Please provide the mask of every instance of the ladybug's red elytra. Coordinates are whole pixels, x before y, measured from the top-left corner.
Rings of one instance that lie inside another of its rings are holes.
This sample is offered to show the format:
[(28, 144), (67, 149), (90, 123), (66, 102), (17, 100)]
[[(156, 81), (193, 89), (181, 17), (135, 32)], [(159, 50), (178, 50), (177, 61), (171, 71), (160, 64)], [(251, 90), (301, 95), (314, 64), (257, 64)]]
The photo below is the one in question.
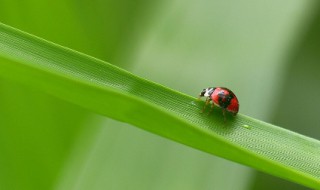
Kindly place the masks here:
[(222, 108), (224, 119), (226, 121), (226, 117), (225, 112), (227, 111), (231, 113), (235, 116), (238, 113), (239, 109), (239, 102), (237, 98), (233, 92), (227, 88), (223, 87), (209, 87), (207, 88), (202, 90), (199, 95), (199, 98), (204, 97), (206, 97), (205, 105), (203, 108), (202, 112), (203, 112), (208, 104), (209, 104), (212, 100), (211, 111), (215, 104), (216, 105)]

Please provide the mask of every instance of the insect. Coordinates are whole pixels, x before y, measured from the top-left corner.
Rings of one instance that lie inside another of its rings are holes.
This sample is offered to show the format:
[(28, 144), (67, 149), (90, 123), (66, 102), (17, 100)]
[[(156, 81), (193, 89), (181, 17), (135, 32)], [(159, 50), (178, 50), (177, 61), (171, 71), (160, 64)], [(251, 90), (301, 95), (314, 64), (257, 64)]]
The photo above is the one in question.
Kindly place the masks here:
[(227, 88), (223, 87), (209, 87), (207, 88), (202, 90), (199, 95), (199, 99), (202, 97), (206, 97), (205, 105), (204, 106), (202, 110), (203, 113), (208, 105), (212, 101), (210, 113), (211, 112), (214, 105), (216, 105), (222, 108), (224, 119), (226, 122), (226, 111), (233, 114), (234, 117), (238, 112), (239, 110), (239, 102), (237, 98), (233, 92)]

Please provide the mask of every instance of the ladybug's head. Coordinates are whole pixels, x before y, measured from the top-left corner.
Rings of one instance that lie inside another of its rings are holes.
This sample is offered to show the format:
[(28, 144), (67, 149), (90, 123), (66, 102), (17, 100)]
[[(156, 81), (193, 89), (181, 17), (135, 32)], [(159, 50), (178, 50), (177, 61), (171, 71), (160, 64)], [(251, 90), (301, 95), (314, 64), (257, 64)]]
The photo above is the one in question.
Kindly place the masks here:
[(201, 97), (206, 96), (204, 97), (208, 97), (213, 93), (214, 89), (215, 88), (210, 87), (205, 89), (204, 89), (200, 92), (199, 96)]

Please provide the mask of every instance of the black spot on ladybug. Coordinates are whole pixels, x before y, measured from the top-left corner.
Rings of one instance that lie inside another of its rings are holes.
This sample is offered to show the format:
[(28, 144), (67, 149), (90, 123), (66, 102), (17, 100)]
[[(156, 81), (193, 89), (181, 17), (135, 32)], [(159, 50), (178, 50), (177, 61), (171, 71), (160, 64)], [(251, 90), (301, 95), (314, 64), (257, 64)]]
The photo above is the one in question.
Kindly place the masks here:
[(220, 107), (225, 108), (227, 108), (230, 104), (231, 101), (233, 97), (233, 95), (228, 93), (229, 94), (225, 94), (225, 91), (220, 91), (218, 94), (219, 99), (218, 97), (218, 99)]

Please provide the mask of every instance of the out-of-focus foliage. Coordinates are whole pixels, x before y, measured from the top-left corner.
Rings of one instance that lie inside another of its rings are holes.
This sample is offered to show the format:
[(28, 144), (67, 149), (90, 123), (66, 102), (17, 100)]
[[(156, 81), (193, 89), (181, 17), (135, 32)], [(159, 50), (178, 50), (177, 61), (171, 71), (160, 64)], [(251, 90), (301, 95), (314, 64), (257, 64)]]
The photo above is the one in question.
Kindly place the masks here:
[[(312, 101), (319, 88), (317, 75), (307, 71), (316, 71), (315, 67), (304, 63), (319, 62), (319, 58), (308, 51), (319, 52), (319, 47), (315, 45), (309, 48), (304, 48), (311, 42), (318, 43), (317, 35), (304, 35), (308, 28), (317, 28), (317, 22), (311, 22), (319, 4), (315, 1), (268, 1), (264, 2), (245, 0), (229, 2), (215, 1), (167, 1), (148, 3), (144, 1), (42, 1), (36, 0), (30, 1), (0, 0), (0, 21), (7, 24), (57, 43), (125, 67), (129, 66), (138, 74), (187, 93), (196, 95), (203, 87), (214, 85), (228, 86), (238, 94), (241, 104), (241, 112), (271, 122), (274, 113), (282, 118), (274, 120), (283, 126), (291, 126), (296, 123), (300, 133), (311, 134), (316, 133), (316, 118), (317, 100)], [(248, 168), (196, 151), (123, 124), (99, 117), (90, 115), (85, 110), (19, 85), (9, 81), (1, 80), (0, 87), (0, 141), (0, 189), (89, 189), (121, 189), (125, 188), (138, 189), (248, 189), (254, 181), (254, 173)], [(287, 183), (282, 180), (275, 186), (266, 182), (267, 189), (278, 188)], [(309, 103), (304, 103), (300, 97), (308, 97)], [(289, 189), (304, 189), (294, 184)], [(301, 56), (295, 64), (296, 56), (301, 51)], [(289, 94), (286, 87), (292, 89)], [(292, 108), (302, 104), (299, 108)]]
[[(320, 118), (318, 117), (319, 111), (320, 99), (316, 98), (320, 96), (320, 88), (318, 84), (320, 83), (320, 77), (319, 73), (320, 69), (320, 35), (319, 37), (320, 29), (320, 6), (314, 8), (316, 13), (309, 23), (309, 27), (303, 34), (300, 41), (294, 46), (288, 59), (288, 64), (287, 71), (284, 77), (284, 81), (281, 90), (279, 90), (279, 96), (275, 101), (276, 105), (274, 109), (274, 121), (285, 128), (289, 128), (302, 134), (318, 139), (320, 139), (320, 127), (316, 127), (320, 125)], [(259, 173), (256, 177), (255, 183), (253, 185), (253, 189), (266, 190), (271, 188), (267, 187), (271, 183), (282, 189), (298, 189), (294, 183), (285, 183), (277, 178), (270, 177), (265, 174)], [(305, 189), (301, 187), (299, 189)]]

